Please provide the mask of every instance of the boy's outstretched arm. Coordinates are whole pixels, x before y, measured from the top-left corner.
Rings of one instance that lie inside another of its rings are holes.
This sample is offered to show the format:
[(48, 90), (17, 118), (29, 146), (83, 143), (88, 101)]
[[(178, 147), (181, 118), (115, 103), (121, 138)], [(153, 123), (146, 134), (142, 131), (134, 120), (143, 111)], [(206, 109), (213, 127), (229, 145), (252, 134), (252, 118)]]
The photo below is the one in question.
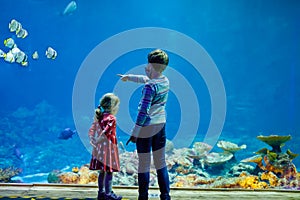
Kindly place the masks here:
[(119, 76), (122, 81), (126, 82), (128, 79), (128, 75), (118, 74), (116, 75)]
[(130, 81), (138, 83), (145, 83), (150, 80), (149, 79), (147, 76), (143, 75), (126, 74), (117, 74), (117, 76), (119, 76), (122, 81), (127, 82), (125, 81)]

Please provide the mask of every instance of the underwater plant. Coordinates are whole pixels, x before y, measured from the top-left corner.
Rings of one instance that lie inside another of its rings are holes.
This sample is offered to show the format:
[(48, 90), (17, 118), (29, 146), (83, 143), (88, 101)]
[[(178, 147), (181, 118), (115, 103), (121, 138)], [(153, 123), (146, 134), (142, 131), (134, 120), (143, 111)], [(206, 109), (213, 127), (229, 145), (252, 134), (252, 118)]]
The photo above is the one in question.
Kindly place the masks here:
[(266, 148), (261, 149), (255, 153), (258, 155), (243, 160), (240, 162), (252, 162), (256, 163), (258, 168), (265, 172), (273, 172), (277, 177), (281, 178), (285, 178), (288, 180), (293, 180), (296, 178), (297, 174), (296, 166), (292, 162), (293, 159), (298, 156), (298, 154), (292, 153), (290, 149), (285, 152), (282, 152), (282, 147), (286, 144), (284, 143), (291, 139), (290, 135), (286, 136), (272, 135), (268, 136), (263, 136), (261, 135), (256, 138), (264, 142), (273, 148), (270, 150)]

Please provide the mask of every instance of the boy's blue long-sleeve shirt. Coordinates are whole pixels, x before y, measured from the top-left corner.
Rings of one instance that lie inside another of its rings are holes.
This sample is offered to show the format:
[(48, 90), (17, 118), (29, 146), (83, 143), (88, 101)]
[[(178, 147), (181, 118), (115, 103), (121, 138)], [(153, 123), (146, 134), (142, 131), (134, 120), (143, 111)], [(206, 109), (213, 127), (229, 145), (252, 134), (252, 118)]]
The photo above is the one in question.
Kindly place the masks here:
[(159, 78), (155, 79), (150, 79), (146, 76), (140, 75), (128, 75), (128, 80), (139, 83), (143, 83), (145, 84), (142, 92), (142, 96), (139, 104), (138, 111), (135, 128), (133, 130), (132, 135), (136, 136), (139, 134), (140, 128), (149, 125), (165, 123), (166, 121), (166, 115), (165, 108), (168, 96), (169, 86), (169, 80), (164, 75)]

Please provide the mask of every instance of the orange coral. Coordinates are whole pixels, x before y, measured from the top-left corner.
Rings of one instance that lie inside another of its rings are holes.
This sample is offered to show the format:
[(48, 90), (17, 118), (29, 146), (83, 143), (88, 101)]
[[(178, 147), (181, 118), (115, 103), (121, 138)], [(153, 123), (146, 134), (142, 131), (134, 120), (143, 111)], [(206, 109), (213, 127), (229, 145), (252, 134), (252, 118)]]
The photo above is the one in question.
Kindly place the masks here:
[(283, 175), (284, 174), (284, 170), (281, 168), (276, 167), (270, 163), (269, 159), (268, 159), (267, 155), (265, 156), (264, 157), (264, 161), (266, 165), (266, 167), (265, 165), (266, 170), (273, 172), (277, 174)]
[(73, 184), (77, 183), (80, 177), (79, 178), (79, 174), (71, 172), (65, 172), (67, 173), (63, 173), (59, 175), (59, 177), (62, 183), (64, 183), (68, 184), (75, 183)]

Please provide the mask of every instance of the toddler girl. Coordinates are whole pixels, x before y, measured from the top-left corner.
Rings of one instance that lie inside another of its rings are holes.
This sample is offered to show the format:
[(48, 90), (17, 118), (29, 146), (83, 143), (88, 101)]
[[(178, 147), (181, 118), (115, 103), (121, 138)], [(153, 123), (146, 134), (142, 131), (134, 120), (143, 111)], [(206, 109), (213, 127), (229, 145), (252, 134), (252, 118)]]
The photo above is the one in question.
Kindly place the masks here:
[(92, 158), (90, 164), (90, 170), (99, 170), (98, 185), (98, 200), (121, 200), (123, 196), (117, 196), (112, 190), (112, 184), (113, 172), (117, 172), (120, 171), (120, 166), (118, 148), (117, 144), (116, 129), (116, 119), (115, 115), (118, 110), (120, 101), (118, 97), (111, 93), (107, 93), (100, 99), (100, 103), (95, 112), (94, 122), (92, 124), (89, 130), (89, 134), (90, 142), (93, 147)]

